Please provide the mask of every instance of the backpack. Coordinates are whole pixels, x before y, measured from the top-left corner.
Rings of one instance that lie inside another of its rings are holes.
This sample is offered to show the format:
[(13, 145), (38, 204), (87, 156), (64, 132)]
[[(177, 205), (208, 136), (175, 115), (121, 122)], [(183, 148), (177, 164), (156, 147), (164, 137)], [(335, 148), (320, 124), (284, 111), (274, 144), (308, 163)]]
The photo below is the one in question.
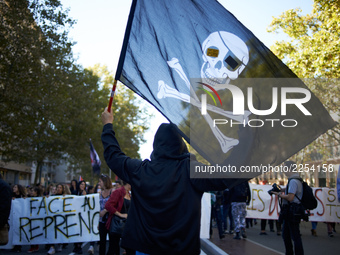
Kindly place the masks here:
[(300, 178), (295, 178), (302, 182), (302, 187), (303, 191), (302, 194), (302, 198), (300, 198), (296, 196), (297, 199), (299, 200), (306, 210), (312, 210), (316, 208), (317, 206), (317, 201), (314, 195), (313, 190), (307, 183)]

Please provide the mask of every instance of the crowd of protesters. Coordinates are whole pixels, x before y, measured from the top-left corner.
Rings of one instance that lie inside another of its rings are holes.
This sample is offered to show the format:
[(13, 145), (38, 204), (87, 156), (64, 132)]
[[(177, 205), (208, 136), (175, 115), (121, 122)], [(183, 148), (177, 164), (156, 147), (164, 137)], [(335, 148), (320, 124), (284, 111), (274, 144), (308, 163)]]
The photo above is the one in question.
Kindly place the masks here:
[[(42, 185), (39, 184), (25, 187), (24, 185), (16, 184), (11, 187), (12, 191), (12, 199), (35, 197), (42, 197), (72, 195), (81, 196), (89, 194), (98, 193), (100, 194), (100, 217), (98, 227), (100, 235), (100, 242), (91, 242), (87, 252), (90, 254), (94, 254), (94, 248), (97, 243), (99, 247), (99, 254), (106, 254), (106, 239), (109, 232), (106, 225), (110, 213), (105, 209), (105, 205), (114, 191), (122, 187), (123, 185), (122, 181), (118, 180), (113, 183), (111, 179), (108, 175), (101, 175), (98, 182), (95, 186), (87, 185), (84, 180), (79, 181), (73, 179), (70, 184), (56, 183), (50, 183), (46, 188)], [(67, 247), (68, 243), (62, 243), (58, 244), (46, 244), (43, 249), (47, 250), (47, 254), (55, 254), (56, 252), (60, 252)], [(110, 233), (109, 251), (119, 249), (119, 242), (117, 242), (117, 237), (113, 238)], [(82, 254), (82, 243), (73, 243), (74, 247), (73, 252), (76, 254)], [(27, 253), (33, 253), (39, 251), (39, 245), (31, 245)], [(20, 253), (22, 252), (22, 245), (15, 245), (12, 249), (13, 252)], [(118, 245), (118, 248), (114, 247)]]
[[(108, 223), (115, 213), (121, 216), (127, 212), (126, 205), (122, 204), (119, 206), (117, 201), (118, 191), (113, 196), (113, 192), (120, 189), (121, 194), (123, 194), (124, 202), (128, 204), (131, 197), (130, 191), (131, 187), (125, 188), (126, 184), (120, 180), (113, 183), (110, 177), (106, 175), (101, 175), (98, 182), (95, 186), (87, 185), (84, 180), (80, 181), (72, 180), (70, 184), (53, 183), (49, 184), (46, 188), (39, 184), (25, 187), (19, 184), (12, 185), (12, 199), (32, 197), (51, 196), (76, 195), (80, 196), (95, 193), (99, 193), (100, 205), (100, 217), (98, 227), (100, 238), (99, 242), (91, 242), (87, 252), (90, 254), (95, 254), (95, 246), (98, 245), (99, 254), (104, 255), (108, 249), (108, 254), (119, 254), (120, 247), (119, 243), (120, 235), (110, 233)], [(234, 239), (246, 238), (245, 229), (257, 223), (256, 219), (241, 220), (241, 231), (238, 226), (239, 222), (236, 220), (237, 214), (232, 211), (235, 193), (234, 189), (217, 192), (211, 192), (212, 196), (212, 203), (211, 226), (215, 226), (218, 231), (220, 239), (224, 238), (225, 234), (234, 234)], [(57, 244), (45, 245), (48, 254), (54, 254), (63, 250), (69, 244), (65, 243)], [(277, 229), (277, 234), (281, 236), (281, 225), (276, 221), (272, 220), (268, 220), (271, 232), (275, 231), (272, 223), (276, 223)], [(73, 252), (77, 254), (83, 254), (81, 243), (75, 243)], [(267, 220), (261, 219), (261, 230), (260, 235), (267, 235), (265, 230)], [(332, 237), (335, 230), (335, 224), (328, 224), (329, 237)], [(27, 253), (32, 253), (39, 250), (39, 245), (31, 245)], [(22, 250), (22, 245), (15, 245), (11, 251), (20, 253)], [(312, 222), (312, 235), (316, 237), (316, 224)], [(249, 185), (246, 185), (247, 195), (247, 199), (244, 203), (249, 203)], [(125, 254), (134, 254), (134, 251), (127, 250)], [(107, 237), (109, 237), (109, 247), (107, 247)], [(127, 217), (126, 213), (123, 217)]]

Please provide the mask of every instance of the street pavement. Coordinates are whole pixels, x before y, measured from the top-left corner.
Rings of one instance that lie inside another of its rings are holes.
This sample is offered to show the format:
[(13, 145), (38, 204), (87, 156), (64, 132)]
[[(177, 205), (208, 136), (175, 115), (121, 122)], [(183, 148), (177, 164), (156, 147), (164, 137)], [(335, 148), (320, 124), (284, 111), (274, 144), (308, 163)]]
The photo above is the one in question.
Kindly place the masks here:
[[(272, 255), (285, 254), (285, 250), (282, 236), (278, 236), (276, 232), (271, 232), (269, 230), (269, 226), (267, 223), (266, 230), (267, 235), (259, 235), (260, 231), (260, 220), (257, 220), (257, 224), (250, 228), (246, 229), (247, 235), (247, 239), (235, 240), (232, 235), (226, 234), (225, 238), (219, 240), (217, 228), (213, 228), (213, 234), (210, 241), (224, 251), (227, 255)], [(317, 238), (311, 235), (311, 222), (302, 222), (300, 225), (300, 232), (301, 232), (305, 255), (340, 255), (340, 224), (336, 224), (337, 233), (334, 233), (334, 237), (328, 237), (327, 228), (326, 223), (318, 223), (317, 230)], [(275, 224), (274, 225), (274, 230), (276, 231)]]
[[(266, 228), (267, 235), (259, 235), (260, 231), (260, 220), (257, 220), (257, 224), (247, 229), (247, 239), (238, 240), (234, 240), (232, 235), (226, 234), (226, 237), (220, 240), (218, 236), (217, 228), (213, 228), (213, 235), (209, 241), (225, 252), (225, 254), (232, 255), (275, 255), (284, 254), (285, 251), (283, 243), (282, 236), (278, 236), (276, 232), (270, 232), (268, 223)], [(305, 255), (340, 255), (340, 224), (336, 224), (337, 233), (334, 233), (334, 237), (328, 237), (327, 232), (326, 224), (322, 223), (318, 223), (317, 230), (317, 237), (311, 236), (311, 223), (302, 222), (300, 226), (305, 253)], [(0, 250), (0, 255), (5, 254), (28, 254), (29, 246), (23, 246), (20, 253), (13, 252), (10, 250)], [(71, 242), (62, 252), (57, 252), (56, 255), (72, 255), (73, 245)], [(40, 245), (39, 251), (32, 254), (47, 254), (47, 250), (44, 249), (44, 245)], [(87, 254), (89, 243), (83, 243), (83, 254)], [(98, 254), (98, 247), (96, 244), (95, 249), (95, 254)], [(203, 251), (201, 254), (205, 254)]]

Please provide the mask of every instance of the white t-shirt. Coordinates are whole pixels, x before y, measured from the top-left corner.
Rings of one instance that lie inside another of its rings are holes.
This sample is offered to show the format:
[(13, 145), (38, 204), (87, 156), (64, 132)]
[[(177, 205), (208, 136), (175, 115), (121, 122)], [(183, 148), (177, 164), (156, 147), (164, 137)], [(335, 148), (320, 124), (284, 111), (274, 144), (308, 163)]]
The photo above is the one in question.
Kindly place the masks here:
[[(299, 176), (291, 176), (288, 180), (289, 184), (287, 184), (288, 190), (286, 188), (285, 194), (289, 194), (290, 193), (295, 194), (295, 196), (292, 202), (295, 203), (300, 204), (299, 198), (300, 200), (302, 197), (303, 191), (302, 182), (298, 179), (295, 178)], [(287, 203), (289, 202), (286, 200), (284, 200), (285, 205)]]

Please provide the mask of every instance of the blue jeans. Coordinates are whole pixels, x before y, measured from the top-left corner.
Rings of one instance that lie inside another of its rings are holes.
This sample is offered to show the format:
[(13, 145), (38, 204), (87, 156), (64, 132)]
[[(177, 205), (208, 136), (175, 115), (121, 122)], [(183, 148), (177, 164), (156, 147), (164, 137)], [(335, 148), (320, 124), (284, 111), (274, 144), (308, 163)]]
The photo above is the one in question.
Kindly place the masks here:
[[(292, 254), (299, 255), (303, 255), (304, 253), (301, 237), (300, 233), (299, 226), (300, 223), (290, 222), (289, 220), (285, 220), (283, 221), (282, 232), (282, 236), (283, 238), (286, 251), (286, 255), (294, 255)], [(293, 249), (292, 240), (294, 243), (294, 252)]]
[(224, 232), (222, 228), (222, 212), (221, 207), (222, 206), (214, 204), (216, 205), (213, 205), (212, 207), (215, 217), (220, 239), (223, 236)]
[(228, 230), (227, 217), (229, 217), (229, 230), (232, 231), (233, 229), (233, 220), (231, 210), (231, 204), (229, 203), (227, 204), (223, 204), (223, 214), (222, 219), (224, 230), (225, 231), (227, 231)]

